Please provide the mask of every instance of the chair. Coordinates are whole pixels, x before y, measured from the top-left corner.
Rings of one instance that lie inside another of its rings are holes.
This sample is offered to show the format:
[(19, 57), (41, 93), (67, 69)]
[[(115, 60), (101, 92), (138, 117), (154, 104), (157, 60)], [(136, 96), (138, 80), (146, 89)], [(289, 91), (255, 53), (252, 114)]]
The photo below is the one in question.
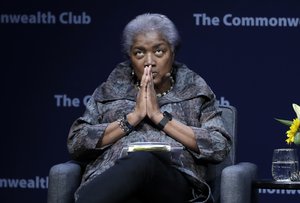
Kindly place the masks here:
[[(256, 192), (252, 188), (252, 182), (256, 177), (257, 171), (257, 167), (255, 164), (248, 162), (241, 162), (237, 164), (235, 162), (237, 135), (236, 128), (237, 130), (237, 112), (235, 107), (231, 106), (220, 106), (226, 129), (233, 137), (233, 144), (232, 149), (228, 157), (221, 163), (214, 165), (212, 164), (208, 166), (209, 170), (207, 180), (211, 187), (214, 198), (216, 202), (225, 203), (248, 203), (256, 201)], [(74, 203), (74, 193), (81, 181), (82, 167), (80, 164), (73, 161), (69, 161), (67, 162), (58, 164), (51, 167), (49, 174), (49, 179), (47, 199), (49, 203)]]
[(235, 107), (231, 106), (219, 106), (222, 111), (222, 116), (226, 130), (232, 135), (232, 148), (228, 157), (222, 162), (216, 165), (209, 165), (208, 170), (208, 182), (211, 187), (214, 198), (217, 203), (251, 203), (257, 202), (257, 198), (256, 191), (252, 189), (252, 181), (256, 179), (257, 173), (257, 167), (255, 164), (248, 162), (244, 162), (236, 163), (237, 131), (237, 111)]

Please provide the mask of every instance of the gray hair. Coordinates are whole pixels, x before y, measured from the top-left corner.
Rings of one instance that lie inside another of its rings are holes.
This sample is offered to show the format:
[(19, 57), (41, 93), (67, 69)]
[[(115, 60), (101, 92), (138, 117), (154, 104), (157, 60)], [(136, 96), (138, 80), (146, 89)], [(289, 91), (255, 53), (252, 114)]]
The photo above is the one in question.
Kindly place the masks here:
[(176, 27), (172, 21), (164, 15), (158, 14), (144, 13), (146, 14), (143, 14), (139, 15), (127, 24), (123, 31), (123, 37), (122, 42), (123, 50), (126, 55), (129, 55), (131, 47), (132, 47), (134, 38), (139, 34), (144, 33), (151, 31), (156, 31), (162, 34), (166, 41), (171, 45), (172, 51), (174, 51), (179, 47), (180, 41), (180, 37), (178, 33), (178, 31)]

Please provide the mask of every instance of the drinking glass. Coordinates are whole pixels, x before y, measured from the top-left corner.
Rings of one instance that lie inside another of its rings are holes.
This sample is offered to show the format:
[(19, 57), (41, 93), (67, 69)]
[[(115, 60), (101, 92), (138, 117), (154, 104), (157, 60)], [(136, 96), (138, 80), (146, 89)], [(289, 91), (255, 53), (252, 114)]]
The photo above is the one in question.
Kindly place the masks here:
[(288, 148), (284, 148), (280, 149), (274, 149), (273, 153), (272, 164), (272, 176), (274, 180), (279, 181), (291, 181), (290, 176), (291, 178), (291, 174), (296, 173), (298, 172), (299, 164), (298, 160), (297, 151), (296, 149)]

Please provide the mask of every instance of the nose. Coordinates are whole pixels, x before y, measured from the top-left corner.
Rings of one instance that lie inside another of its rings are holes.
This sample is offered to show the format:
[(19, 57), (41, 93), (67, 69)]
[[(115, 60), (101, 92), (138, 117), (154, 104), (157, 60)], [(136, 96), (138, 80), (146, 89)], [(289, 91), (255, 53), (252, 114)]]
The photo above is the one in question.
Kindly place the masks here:
[(154, 57), (152, 53), (147, 53), (146, 57), (145, 58), (144, 66), (146, 67), (147, 66), (155, 66), (155, 61)]

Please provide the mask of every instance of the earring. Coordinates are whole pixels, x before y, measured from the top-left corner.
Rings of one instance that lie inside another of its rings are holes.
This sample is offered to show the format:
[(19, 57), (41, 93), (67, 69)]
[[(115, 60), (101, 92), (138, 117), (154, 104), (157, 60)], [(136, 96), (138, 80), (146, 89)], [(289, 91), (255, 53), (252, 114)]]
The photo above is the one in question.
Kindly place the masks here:
[(138, 87), (139, 87), (139, 81), (138, 81), (134, 71), (134, 69), (132, 69), (131, 73), (131, 77), (134, 84)]

